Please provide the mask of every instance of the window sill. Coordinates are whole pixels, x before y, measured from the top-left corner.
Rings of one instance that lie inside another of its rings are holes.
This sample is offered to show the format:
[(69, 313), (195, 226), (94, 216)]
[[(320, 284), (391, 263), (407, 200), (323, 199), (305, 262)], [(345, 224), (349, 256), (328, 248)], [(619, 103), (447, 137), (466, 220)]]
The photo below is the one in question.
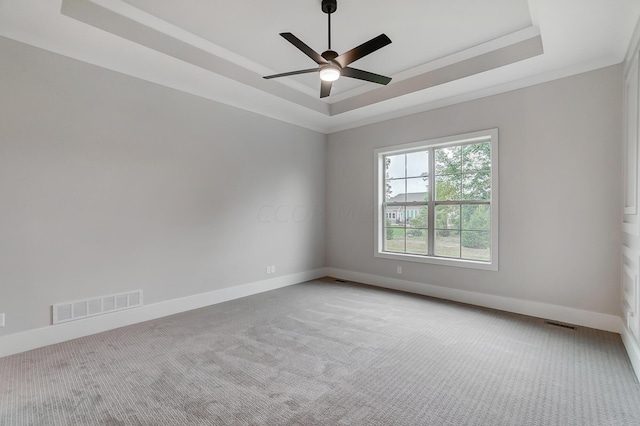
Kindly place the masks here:
[(498, 266), (497, 261), (490, 262), (482, 261), (465, 260), (461, 259), (438, 257), (430, 256), (414, 255), (403, 253), (382, 252), (376, 251), (375, 257), (400, 261), (404, 261), (439, 265), (475, 269), (494, 271), (498, 271)]

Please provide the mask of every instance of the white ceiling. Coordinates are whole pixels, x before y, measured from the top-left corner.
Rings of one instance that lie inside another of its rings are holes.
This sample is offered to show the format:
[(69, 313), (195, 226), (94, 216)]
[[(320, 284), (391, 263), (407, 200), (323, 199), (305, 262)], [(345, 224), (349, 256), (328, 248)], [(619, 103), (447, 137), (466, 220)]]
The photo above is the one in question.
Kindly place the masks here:
[(640, 0), (397, 0), (393, 2), (378, 0), (338, 0), (338, 9), (332, 16), (332, 49), (342, 53), (384, 32), (393, 43), (352, 64), (357, 68), (393, 77), (388, 87), (343, 77), (335, 83), (330, 97), (319, 100), (319, 80), (316, 73), (270, 80), (260, 78), (264, 75), (315, 67), (315, 63), (277, 34), (291, 32), (319, 53), (327, 49), (327, 15), (320, 10), (320, 0), (238, 0), (234, 1), (180, 0), (0, 0), (0, 35), (96, 65), (298, 125), (327, 133), (518, 88), (622, 62), (640, 13)]

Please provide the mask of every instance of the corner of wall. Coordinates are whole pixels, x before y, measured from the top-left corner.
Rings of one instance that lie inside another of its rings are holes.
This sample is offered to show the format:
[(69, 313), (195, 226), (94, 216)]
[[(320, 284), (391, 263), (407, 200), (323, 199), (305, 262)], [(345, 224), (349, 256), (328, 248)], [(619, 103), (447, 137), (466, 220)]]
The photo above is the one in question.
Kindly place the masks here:
[(622, 230), (623, 236), (620, 264), (622, 271), (619, 285), (621, 314), (620, 326), (623, 342), (636, 374), (640, 380), (640, 343), (637, 337), (640, 332), (640, 265), (640, 175), (638, 171), (640, 164), (640, 124), (639, 120), (640, 104), (640, 77), (638, 65), (640, 50), (640, 20), (639, 18), (629, 44), (623, 65), (623, 81), (624, 99), (622, 139), (623, 153), (621, 160), (623, 172), (621, 185), (624, 189)]
[(622, 340), (630, 360), (631, 364), (636, 375), (640, 382), (640, 346), (637, 341), (632, 335), (628, 329), (623, 325), (621, 325), (622, 330), (621, 334)]

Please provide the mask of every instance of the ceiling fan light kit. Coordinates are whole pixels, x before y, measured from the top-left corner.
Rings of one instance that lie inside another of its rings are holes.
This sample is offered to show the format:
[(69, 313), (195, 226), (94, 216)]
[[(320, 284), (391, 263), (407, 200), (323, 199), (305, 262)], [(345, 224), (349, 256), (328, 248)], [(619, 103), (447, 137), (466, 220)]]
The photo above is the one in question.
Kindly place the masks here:
[(341, 55), (331, 49), (331, 14), (337, 10), (337, 0), (322, 0), (321, 7), (322, 11), (328, 15), (328, 50), (320, 54), (312, 49), (291, 33), (280, 33), (280, 35), (317, 63), (319, 68), (306, 69), (266, 76), (264, 78), (269, 79), (308, 73), (318, 72), (321, 82), (320, 98), (329, 96), (333, 82), (343, 76), (385, 85), (390, 82), (392, 78), (349, 67), (348, 65), (377, 50), (391, 43), (391, 41), (384, 33)]
[(338, 80), (341, 71), (339, 66), (334, 65), (330, 64), (320, 68), (319, 72), (319, 76), (321, 80), (328, 82), (332, 82)]

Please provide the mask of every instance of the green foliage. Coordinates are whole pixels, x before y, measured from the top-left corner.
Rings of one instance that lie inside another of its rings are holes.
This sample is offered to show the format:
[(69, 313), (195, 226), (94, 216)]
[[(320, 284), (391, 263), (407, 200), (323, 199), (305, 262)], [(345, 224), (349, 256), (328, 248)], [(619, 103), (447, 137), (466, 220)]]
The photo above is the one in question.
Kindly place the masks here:
[(444, 237), (449, 236), (451, 230), (456, 230), (460, 229), (460, 205), (440, 205), (436, 207), (436, 229), (441, 229), (440, 235)]
[(440, 201), (443, 200), (460, 200), (460, 175), (445, 175), (443, 176), (436, 176), (436, 200)]
[(485, 200), (490, 199), (490, 142), (483, 142), (469, 145), (439, 148), (435, 150), (436, 170), (436, 200)]
[[(414, 228), (426, 228), (428, 221), (428, 210), (426, 206), (420, 207), (419, 211), (418, 216), (409, 219), (408, 221), (409, 227)], [(429, 197), (425, 196), (425, 200)]]
[(412, 228), (425, 228), (427, 224), (427, 219), (426, 208), (421, 211), (419, 216), (414, 218), (409, 219), (409, 227)]
[[(436, 201), (475, 200), (490, 200), (490, 142), (483, 142), (475, 144), (439, 148), (435, 149), (436, 175)], [(452, 231), (458, 229), (489, 229), (488, 224), (481, 226), (480, 220), (487, 219), (479, 213), (472, 224), (469, 219), (475, 210), (463, 208), (462, 218), (463, 226), (460, 226), (461, 210), (459, 206), (439, 206), (436, 210), (436, 227), (444, 238), (449, 235)], [(462, 244), (468, 247), (488, 247), (488, 242), (484, 246), (484, 233), (464, 233), (466, 242), (471, 245)]]
[(490, 242), (489, 232), (479, 232), (467, 231), (462, 233), (462, 238), (461, 243), (463, 247), (480, 249), (484, 249), (489, 248)]
[(391, 163), (391, 159), (387, 157), (385, 160), (385, 199), (391, 199), (393, 195), (391, 186), (387, 180), (389, 176), (388, 170)]
[(463, 231), (461, 239), (461, 243), (463, 247), (484, 249), (490, 246), (490, 219), (488, 212), (488, 206), (482, 205), (477, 206), (471, 206), (475, 208), (464, 209), (463, 216), (464, 230), (475, 230), (473, 231)]

